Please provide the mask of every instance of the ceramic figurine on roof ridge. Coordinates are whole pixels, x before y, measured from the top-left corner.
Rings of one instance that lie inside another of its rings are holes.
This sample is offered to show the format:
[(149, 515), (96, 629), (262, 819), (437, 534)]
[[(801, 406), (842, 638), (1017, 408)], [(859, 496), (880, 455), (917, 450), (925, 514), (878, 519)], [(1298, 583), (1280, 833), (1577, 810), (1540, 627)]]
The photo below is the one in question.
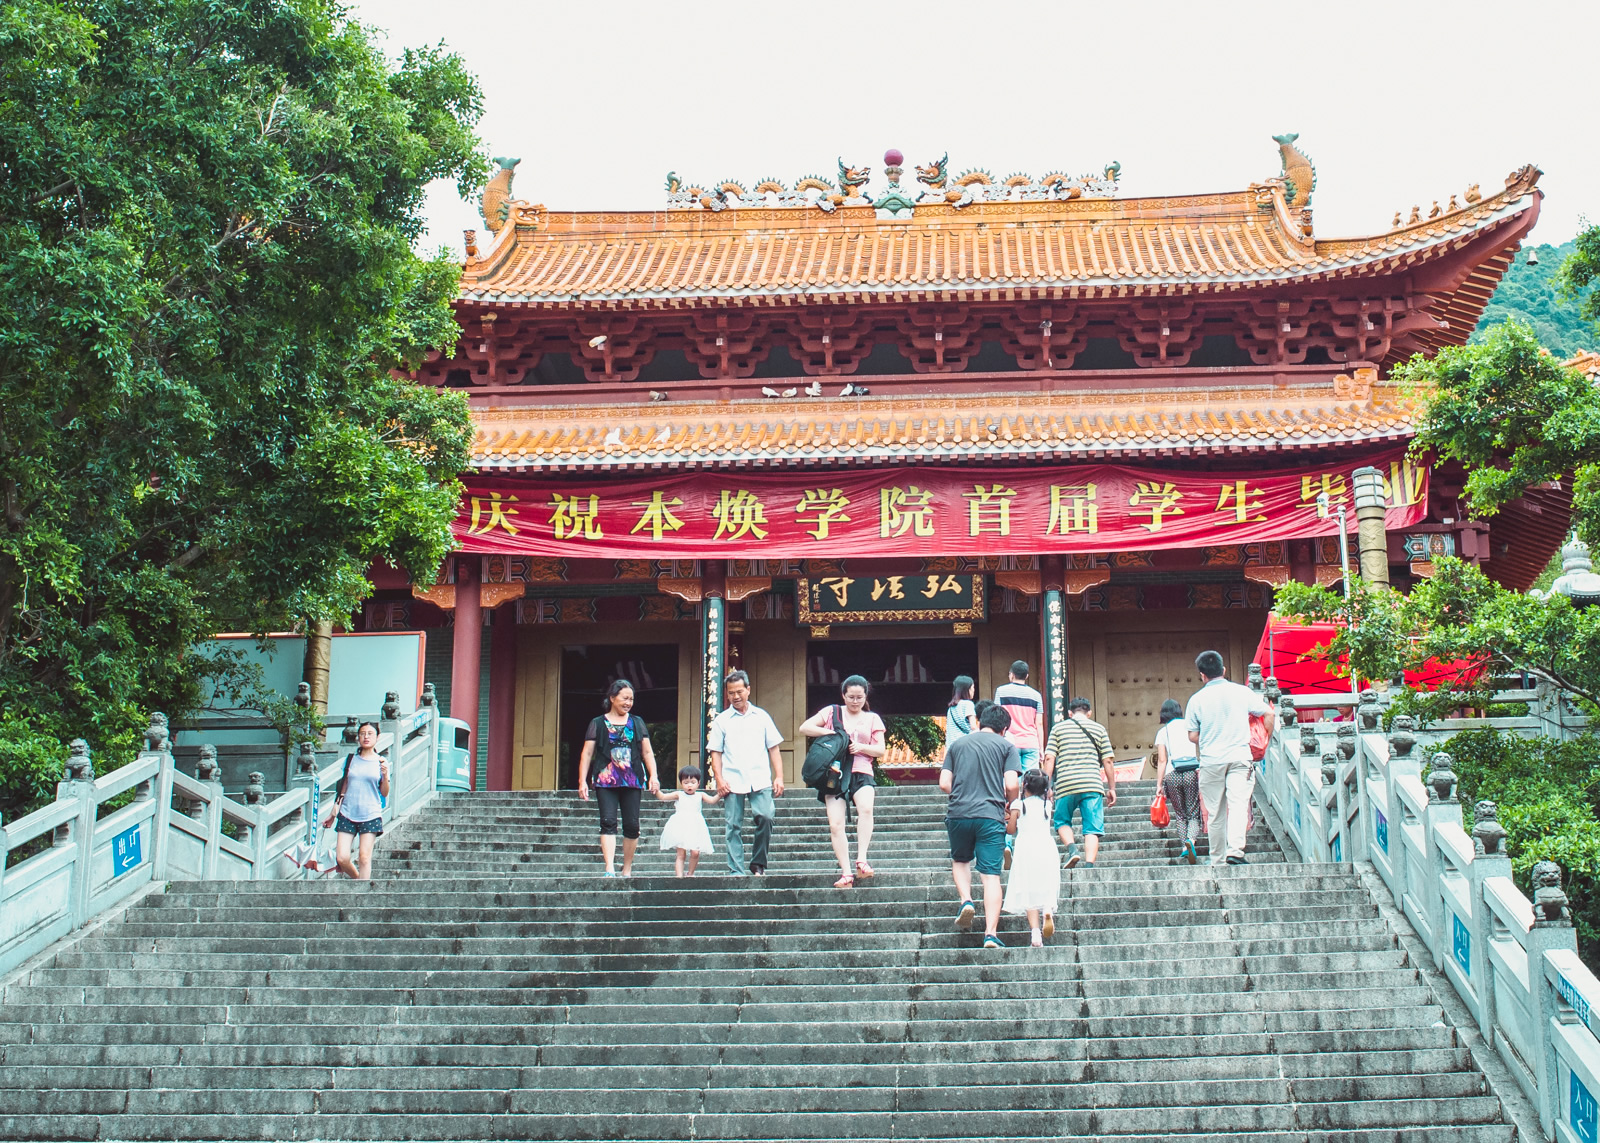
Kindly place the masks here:
[(510, 216), (511, 194), (515, 168), (522, 161), (517, 158), (495, 157), (494, 162), (500, 165), (488, 181), (481, 196), (480, 211), (486, 226), (492, 233), (497, 234), (504, 228)]
[(847, 166), (841, 156), (838, 160), (838, 175), (839, 193), (833, 196), (834, 205), (868, 205), (870, 201), (865, 198), (862, 188), (869, 182), (871, 175), (871, 167), (858, 168)]
[(1282, 163), (1281, 177), (1284, 181), (1286, 205), (1297, 210), (1309, 207), (1312, 194), (1316, 185), (1316, 173), (1312, 161), (1294, 145), (1299, 136), (1296, 132), (1271, 136), (1279, 146)]

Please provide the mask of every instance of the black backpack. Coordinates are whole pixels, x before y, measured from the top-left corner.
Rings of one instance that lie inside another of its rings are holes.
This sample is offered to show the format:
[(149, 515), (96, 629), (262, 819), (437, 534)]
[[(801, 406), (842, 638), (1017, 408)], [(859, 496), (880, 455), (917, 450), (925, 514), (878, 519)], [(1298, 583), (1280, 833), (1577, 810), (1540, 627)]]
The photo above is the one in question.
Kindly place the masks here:
[(839, 791), (844, 779), (843, 760), (849, 756), (851, 743), (842, 726), (842, 708), (836, 704), (832, 709), (833, 732), (812, 739), (806, 753), (801, 773), (802, 783), (810, 788), (828, 792)]

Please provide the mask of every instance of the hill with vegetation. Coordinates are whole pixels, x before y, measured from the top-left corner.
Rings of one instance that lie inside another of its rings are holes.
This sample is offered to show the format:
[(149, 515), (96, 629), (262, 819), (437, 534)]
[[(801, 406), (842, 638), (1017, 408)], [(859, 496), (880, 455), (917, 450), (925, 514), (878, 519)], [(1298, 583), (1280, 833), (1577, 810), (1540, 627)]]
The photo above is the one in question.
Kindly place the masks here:
[[(1482, 343), (1488, 330), (1509, 317), (1516, 317), (1531, 323), (1541, 344), (1559, 357), (1568, 357), (1581, 350), (1600, 347), (1600, 335), (1591, 323), (1581, 316), (1578, 299), (1564, 301), (1559, 297), (1558, 272), (1562, 264), (1578, 248), (1575, 238), (1560, 245), (1541, 245), (1521, 250), (1494, 294), (1471, 338), (1472, 343)], [(1528, 264), (1529, 252), (1537, 253), (1537, 264)]]

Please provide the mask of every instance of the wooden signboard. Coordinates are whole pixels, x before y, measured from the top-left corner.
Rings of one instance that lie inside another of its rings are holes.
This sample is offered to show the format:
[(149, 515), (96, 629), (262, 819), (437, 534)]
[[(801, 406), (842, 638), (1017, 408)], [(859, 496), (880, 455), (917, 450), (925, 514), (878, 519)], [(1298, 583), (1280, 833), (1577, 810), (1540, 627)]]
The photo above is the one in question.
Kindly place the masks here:
[(876, 577), (837, 575), (797, 579), (797, 622), (801, 624), (904, 623), (983, 620), (986, 616), (985, 581), (983, 575), (955, 575), (936, 572)]

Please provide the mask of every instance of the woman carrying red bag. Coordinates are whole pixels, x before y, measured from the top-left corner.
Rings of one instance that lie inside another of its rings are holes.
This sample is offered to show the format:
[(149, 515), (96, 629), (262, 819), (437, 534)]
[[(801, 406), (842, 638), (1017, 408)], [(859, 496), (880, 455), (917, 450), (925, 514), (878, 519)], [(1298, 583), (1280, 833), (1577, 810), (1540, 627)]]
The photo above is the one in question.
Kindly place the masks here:
[[(1195, 841), (1202, 832), (1202, 804), (1199, 791), (1199, 763), (1195, 746), (1188, 737), (1183, 708), (1175, 699), (1164, 700), (1160, 713), (1161, 725), (1155, 740), (1157, 760), (1157, 802), (1165, 802), (1164, 812), (1177, 822), (1183, 847), (1179, 857), (1191, 864), (1196, 864)], [(1152, 803), (1152, 821), (1159, 816), (1157, 805)]]

